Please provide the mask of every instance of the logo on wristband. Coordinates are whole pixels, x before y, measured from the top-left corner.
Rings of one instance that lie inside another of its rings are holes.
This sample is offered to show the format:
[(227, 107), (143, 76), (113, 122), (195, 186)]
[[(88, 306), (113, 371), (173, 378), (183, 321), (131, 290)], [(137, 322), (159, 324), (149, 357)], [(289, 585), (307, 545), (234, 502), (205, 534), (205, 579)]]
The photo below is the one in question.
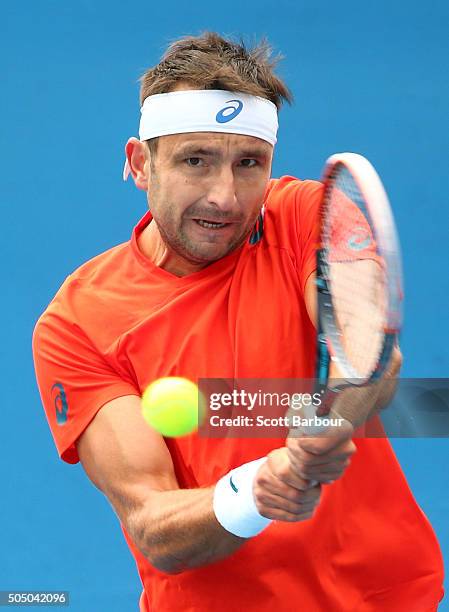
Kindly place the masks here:
[(232, 475), (231, 474), (229, 482), (233, 491), (236, 493), (238, 493), (238, 489), (234, 483), (232, 479)]

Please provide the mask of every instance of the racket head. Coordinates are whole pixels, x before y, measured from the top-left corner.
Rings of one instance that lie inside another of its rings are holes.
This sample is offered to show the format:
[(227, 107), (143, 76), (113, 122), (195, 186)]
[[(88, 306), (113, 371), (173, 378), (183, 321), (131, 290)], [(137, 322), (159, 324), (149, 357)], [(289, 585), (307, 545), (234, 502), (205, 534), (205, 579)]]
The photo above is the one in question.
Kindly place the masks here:
[(387, 196), (381, 181), (373, 167), (363, 156), (352, 153), (334, 154), (327, 160), (323, 176), (324, 193), (320, 211), (320, 234), (317, 252), (318, 330), (317, 378), (321, 385), (327, 381), (330, 359), (334, 359), (348, 384), (362, 385), (381, 376), (385, 370), (402, 324), (402, 274), (399, 242), (393, 216)]

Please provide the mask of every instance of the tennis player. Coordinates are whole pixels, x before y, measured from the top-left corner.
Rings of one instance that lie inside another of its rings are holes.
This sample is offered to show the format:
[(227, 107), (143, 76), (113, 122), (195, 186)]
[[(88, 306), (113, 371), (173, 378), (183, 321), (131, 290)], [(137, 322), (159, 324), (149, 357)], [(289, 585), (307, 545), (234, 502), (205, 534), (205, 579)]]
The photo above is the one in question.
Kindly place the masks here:
[[(442, 559), (432, 528), (414, 499), (387, 439), (352, 439), (356, 423), (350, 423), (332, 438), (202, 438), (196, 434), (177, 439), (164, 439), (144, 423), (140, 410), (140, 395), (151, 381), (169, 375), (197, 378), (313, 378), (314, 368), (315, 324), (315, 248), (318, 206), (322, 192), (321, 183), (289, 177), (270, 179), (280, 106), (291, 94), (275, 72), (269, 49), (265, 43), (250, 50), (212, 32), (182, 39), (171, 44), (160, 62), (142, 77), (140, 138), (131, 138), (126, 145), (127, 164), (125, 175), (131, 174), (136, 186), (146, 192), (150, 209), (134, 228), (130, 241), (97, 256), (68, 277), (36, 325), (33, 342), (37, 378), (46, 414), (61, 458), (72, 464), (80, 460), (91, 481), (106, 495), (119, 518), (143, 583), (140, 611), (233, 610), (328, 612), (369, 611), (425, 612), (435, 610), (442, 595)], [(363, 407), (364, 421), (388, 401), (388, 385), (380, 385)], [(387, 377), (395, 377), (401, 362), (397, 350)]]

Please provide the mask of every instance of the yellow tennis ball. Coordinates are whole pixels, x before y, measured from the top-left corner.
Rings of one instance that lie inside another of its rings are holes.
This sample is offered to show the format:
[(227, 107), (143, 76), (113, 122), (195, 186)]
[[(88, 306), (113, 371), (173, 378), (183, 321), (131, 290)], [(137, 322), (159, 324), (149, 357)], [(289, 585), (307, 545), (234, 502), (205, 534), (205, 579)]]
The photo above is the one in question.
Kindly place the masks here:
[(152, 382), (145, 390), (142, 397), (142, 414), (148, 424), (164, 436), (169, 437), (177, 437), (189, 434), (196, 430), (204, 415), (204, 399), (196, 384), (186, 378), (178, 377), (165, 377)]

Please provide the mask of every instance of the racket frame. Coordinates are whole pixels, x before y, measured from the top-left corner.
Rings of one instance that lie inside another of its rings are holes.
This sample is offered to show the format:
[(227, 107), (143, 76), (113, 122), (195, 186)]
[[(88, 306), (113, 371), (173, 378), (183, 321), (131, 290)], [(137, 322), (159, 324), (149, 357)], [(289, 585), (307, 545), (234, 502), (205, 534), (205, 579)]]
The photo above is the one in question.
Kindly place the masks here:
[(402, 322), (402, 277), (399, 242), (388, 198), (378, 175), (368, 160), (359, 154), (351, 153), (338, 153), (328, 158), (323, 175), (324, 193), (320, 211), (320, 228), (325, 224), (329, 196), (335, 175), (342, 165), (352, 175), (363, 199), (369, 216), (373, 220), (368, 220), (379, 252), (384, 261), (387, 286), (387, 314), (380, 356), (375, 370), (368, 376), (361, 376), (345, 358), (345, 351), (340, 340), (341, 336), (336, 322), (329, 283), (329, 267), (326, 257), (326, 249), (320, 237), (317, 253), (316, 283), (318, 296), (317, 363), (317, 385), (322, 389), (328, 385), (330, 362), (335, 360), (345, 379), (327, 390), (332, 394), (348, 386), (360, 386), (380, 378), (388, 365)]

